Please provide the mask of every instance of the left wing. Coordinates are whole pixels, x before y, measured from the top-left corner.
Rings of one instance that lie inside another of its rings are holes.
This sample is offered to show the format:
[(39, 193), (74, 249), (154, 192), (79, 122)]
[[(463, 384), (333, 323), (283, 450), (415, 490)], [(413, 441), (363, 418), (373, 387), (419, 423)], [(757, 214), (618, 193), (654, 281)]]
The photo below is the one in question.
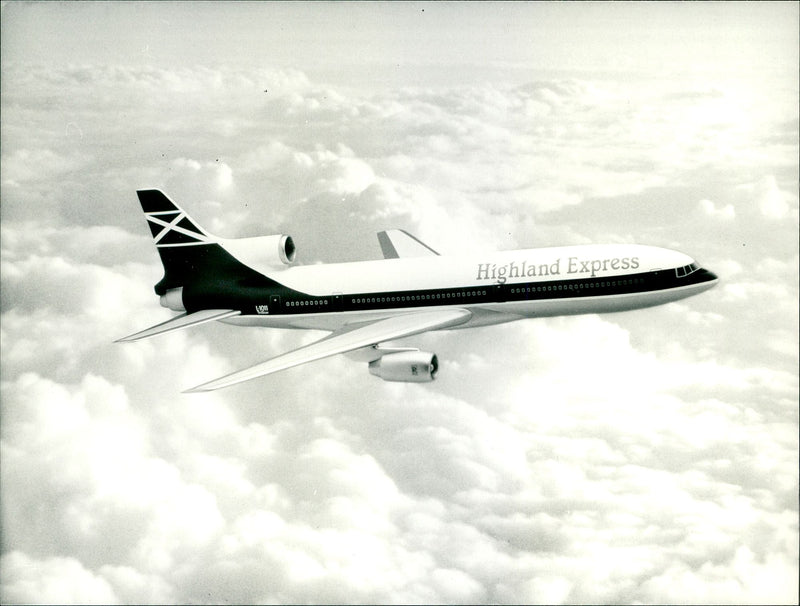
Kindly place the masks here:
[(286, 353), (254, 366), (197, 386), (183, 393), (190, 393), (215, 390), (327, 357), (375, 345), (383, 341), (396, 339), (433, 330), (453, 327), (468, 321), (472, 314), (467, 309), (444, 309), (403, 314), (365, 324), (347, 326), (318, 341)]
[(413, 257), (436, 256), (440, 254), (431, 248), (414, 236), (404, 230), (398, 229), (391, 229), (384, 231), (378, 232), (377, 235), (381, 249), (385, 259)]

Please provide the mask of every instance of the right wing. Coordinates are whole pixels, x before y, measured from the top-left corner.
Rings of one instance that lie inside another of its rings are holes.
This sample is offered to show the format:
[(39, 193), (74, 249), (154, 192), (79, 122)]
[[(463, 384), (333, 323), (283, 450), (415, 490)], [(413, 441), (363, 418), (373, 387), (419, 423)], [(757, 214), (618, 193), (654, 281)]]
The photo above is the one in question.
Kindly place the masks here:
[(215, 390), (334, 355), (372, 346), (381, 342), (413, 335), (432, 330), (454, 327), (468, 321), (472, 314), (468, 310), (455, 308), (407, 313), (375, 321), (370, 323), (347, 326), (318, 341), (276, 357), (254, 366), (197, 386), (183, 393), (189, 393)]
[(398, 229), (389, 230), (378, 232), (377, 236), (385, 259), (396, 258), (431, 256), (439, 256), (437, 252), (406, 231)]

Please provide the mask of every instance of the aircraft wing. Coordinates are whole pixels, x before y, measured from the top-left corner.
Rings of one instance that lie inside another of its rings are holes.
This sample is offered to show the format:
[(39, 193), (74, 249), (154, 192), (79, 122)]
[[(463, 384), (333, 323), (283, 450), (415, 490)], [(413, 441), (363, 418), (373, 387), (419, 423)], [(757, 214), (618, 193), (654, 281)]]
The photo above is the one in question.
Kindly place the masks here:
[(406, 257), (439, 256), (437, 252), (406, 231), (398, 229), (389, 230), (378, 232), (377, 236), (385, 259)]
[(454, 327), (468, 321), (472, 314), (467, 309), (443, 309), (402, 314), (368, 323), (347, 326), (318, 341), (286, 353), (254, 366), (197, 386), (183, 393), (211, 391), (327, 357), (375, 345), (381, 342), (413, 335), (432, 330)]

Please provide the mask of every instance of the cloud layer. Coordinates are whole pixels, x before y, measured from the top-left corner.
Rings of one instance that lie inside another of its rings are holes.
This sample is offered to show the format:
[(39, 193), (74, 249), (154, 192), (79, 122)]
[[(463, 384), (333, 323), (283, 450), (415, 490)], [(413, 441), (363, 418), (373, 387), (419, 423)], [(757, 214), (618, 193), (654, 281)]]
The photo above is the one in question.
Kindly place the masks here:
[[(503, 68), (496, 79), (484, 64), (438, 85), (359, 87), (318, 79), (303, 70), (279, 65), (174, 67), (127, 63), (43, 67), (3, 53), (2, 194), (2, 600), (6, 602), (85, 603), (666, 603), (789, 603), (796, 600), (798, 561), (797, 75), (731, 68), (700, 77), (688, 70), (643, 76), (641, 71), (537, 73)], [(616, 315), (557, 318), (419, 336), (412, 344), (439, 353), (440, 380), (425, 386), (383, 383), (343, 356), (211, 394), (181, 395), (180, 390), (320, 337), (310, 334), (209, 325), (135, 344), (112, 344), (114, 339), (167, 318), (151, 289), (162, 273), (133, 192), (140, 187), (162, 187), (211, 232), (230, 237), (284, 232), (296, 237), (301, 263), (362, 260), (381, 256), (374, 231), (404, 227), (441, 252), (603, 242), (636, 242), (682, 249), (721, 275), (723, 284), (701, 297), (654, 309)]]

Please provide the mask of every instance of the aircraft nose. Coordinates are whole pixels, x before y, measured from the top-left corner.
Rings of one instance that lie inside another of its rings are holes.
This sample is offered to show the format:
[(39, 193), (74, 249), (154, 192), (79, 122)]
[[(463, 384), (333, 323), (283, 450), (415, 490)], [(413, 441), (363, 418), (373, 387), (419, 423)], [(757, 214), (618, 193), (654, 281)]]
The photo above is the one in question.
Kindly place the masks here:
[(719, 279), (717, 275), (713, 272), (704, 268), (699, 270), (697, 278), (699, 282), (704, 282), (711, 283), (710, 285), (716, 284)]

